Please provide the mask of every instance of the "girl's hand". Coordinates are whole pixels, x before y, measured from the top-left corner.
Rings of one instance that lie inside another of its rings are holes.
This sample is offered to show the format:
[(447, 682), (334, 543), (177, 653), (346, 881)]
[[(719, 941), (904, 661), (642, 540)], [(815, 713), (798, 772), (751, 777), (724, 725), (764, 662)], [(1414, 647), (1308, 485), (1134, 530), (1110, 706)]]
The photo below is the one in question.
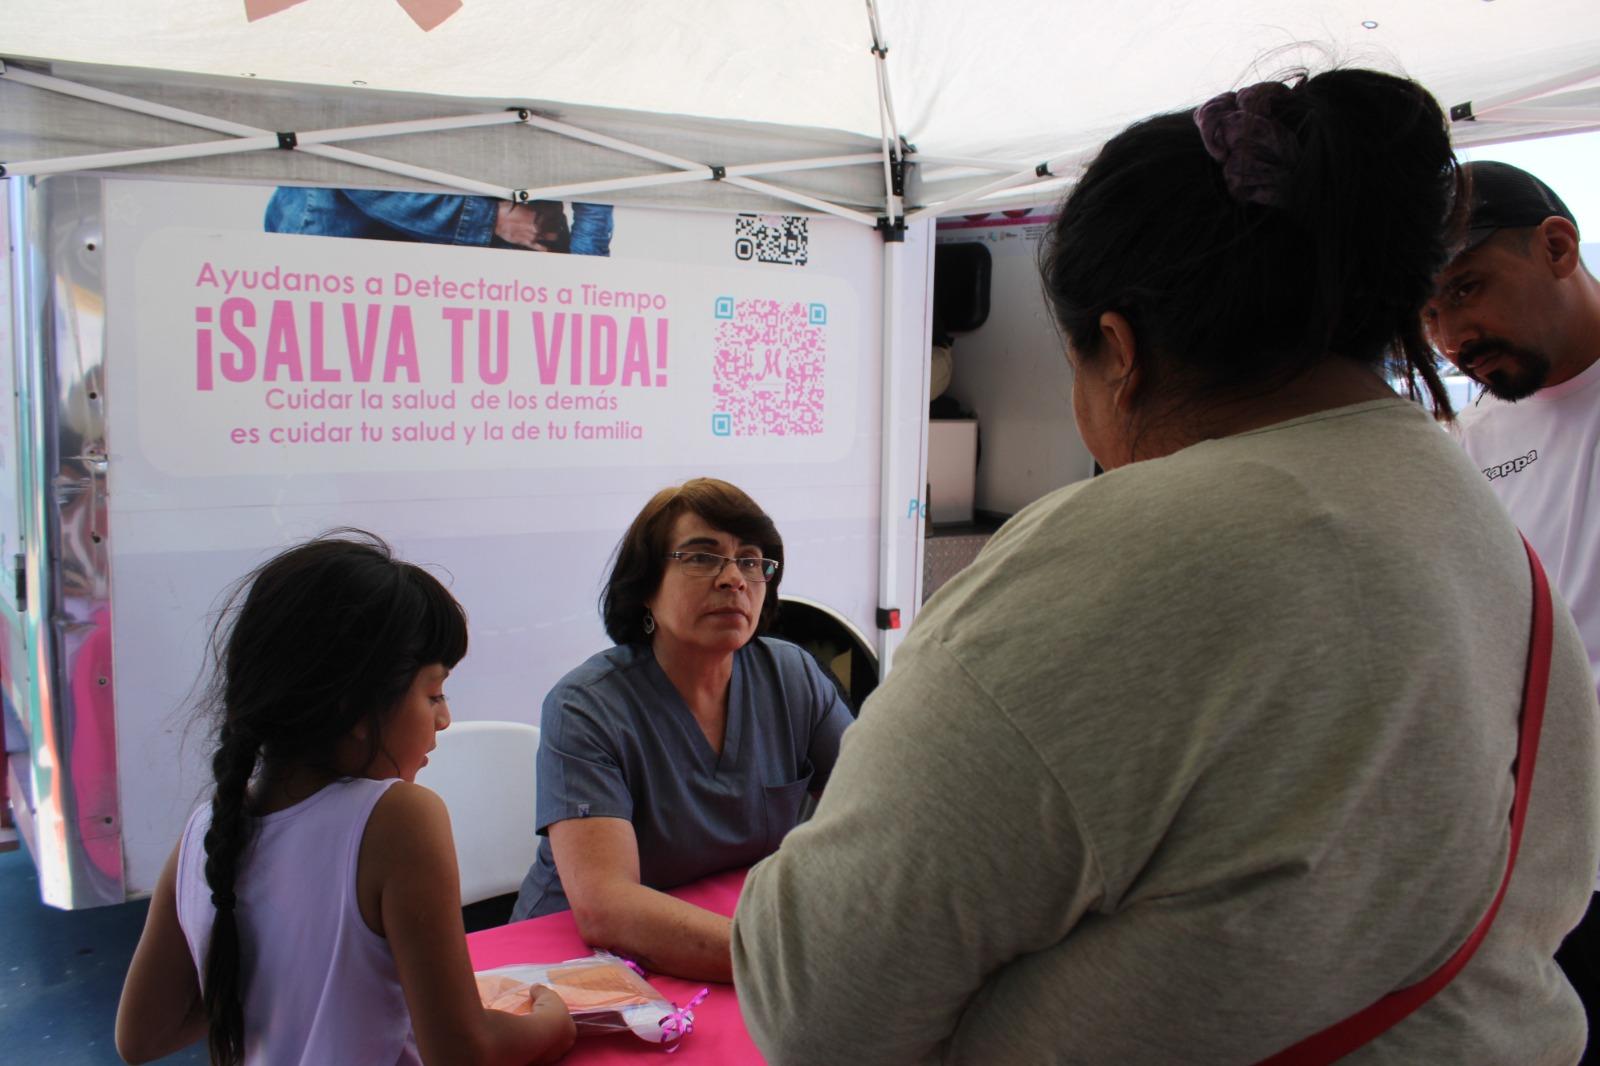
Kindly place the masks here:
[(530, 1014), (549, 1034), (550, 1043), (547, 1053), (534, 1061), (539, 1064), (553, 1062), (563, 1056), (575, 1042), (576, 1034), (575, 1024), (565, 1003), (555, 992), (546, 986), (535, 984), (530, 987), (532, 1007)]

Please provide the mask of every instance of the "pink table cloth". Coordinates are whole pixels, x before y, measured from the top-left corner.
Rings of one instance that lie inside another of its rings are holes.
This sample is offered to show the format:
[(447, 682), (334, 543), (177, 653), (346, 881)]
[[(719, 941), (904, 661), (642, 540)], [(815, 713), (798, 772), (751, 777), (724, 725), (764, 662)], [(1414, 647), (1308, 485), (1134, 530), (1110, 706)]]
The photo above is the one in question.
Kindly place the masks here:
[[(574, 1066), (657, 1063), (661, 1066), (693, 1066), (700, 1063), (721, 1066), (760, 1066), (764, 1061), (744, 1028), (733, 985), (688, 981), (649, 972), (648, 981), (678, 1006), (687, 1003), (701, 988), (710, 987), (710, 994), (694, 1011), (694, 1030), (680, 1041), (678, 1051), (668, 1054), (661, 1046), (648, 1043), (628, 1033), (580, 1037), (562, 1064)], [(571, 912), (563, 912), (470, 934), (467, 938), (473, 968), (478, 971), (511, 964), (557, 962), (593, 954), (579, 935)], [(720, 914), (732, 916), (747, 871), (740, 868), (671, 891), (671, 895)]]

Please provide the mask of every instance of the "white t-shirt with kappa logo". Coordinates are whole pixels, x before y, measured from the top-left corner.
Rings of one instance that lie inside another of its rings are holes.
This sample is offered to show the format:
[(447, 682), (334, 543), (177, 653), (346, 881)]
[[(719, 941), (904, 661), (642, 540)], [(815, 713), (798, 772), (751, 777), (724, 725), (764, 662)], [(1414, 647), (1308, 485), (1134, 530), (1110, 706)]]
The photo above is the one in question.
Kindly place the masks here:
[(1460, 414), (1455, 431), (1467, 453), (1490, 481), (1490, 486), (1539, 555), (1550, 578), (1575, 617), (1593, 671), (1600, 684), (1600, 480), (1600, 364), (1600, 359), (1577, 376), (1512, 404), (1484, 393), (1476, 405)]

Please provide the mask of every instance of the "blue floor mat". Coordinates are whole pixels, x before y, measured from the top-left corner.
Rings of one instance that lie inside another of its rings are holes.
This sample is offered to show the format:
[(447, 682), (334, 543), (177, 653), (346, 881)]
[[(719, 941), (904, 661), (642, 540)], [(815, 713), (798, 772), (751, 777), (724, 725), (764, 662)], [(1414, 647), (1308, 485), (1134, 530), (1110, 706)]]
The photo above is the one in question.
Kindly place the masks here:
[[(121, 987), (147, 911), (146, 901), (78, 911), (61, 911), (40, 903), (37, 876), (26, 849), (0, 853), (0, 1062), (24, 1066), (113, 1066), (121, 1062), (113, 1043), (115, 1013)], [(160, 1061), (173, 1064), (205, 1064), (208, 1060), (202, 1043)]]

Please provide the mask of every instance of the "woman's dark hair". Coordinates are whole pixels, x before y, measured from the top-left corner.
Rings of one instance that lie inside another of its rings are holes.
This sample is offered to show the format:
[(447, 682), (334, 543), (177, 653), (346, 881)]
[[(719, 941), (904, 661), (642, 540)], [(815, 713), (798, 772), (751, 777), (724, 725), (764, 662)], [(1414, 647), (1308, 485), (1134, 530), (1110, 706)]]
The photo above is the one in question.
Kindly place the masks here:
[[(601, 615), (608, 636), (617, 644), (642, 643), (649, 639), (643, 627), (646, 602), (659, 588), (666, 565), (672, 527), (680, 515), (693, 512), (710, 525), (760, 549), (764, 557), (783, 563), (783, 543), (772, 520), (746, 493), (730, 483), (711, 478), (697, 478), (657, 492), (635, 518), (615, 550), (613, 566), (600, 600)], [(768, 584), (756, 630), (757, 634), (769, 631), (778, 610), (778, 589), (784, 573), (781, 565)]]
[(204, 838), (205, 874), (216, 910), (203, 981), (212, 1063), (231, 1066), (243, 1060), (244, 1031), (239, 931), (235, 913), (237, 870), (254, 825), (247, 808), (247, 786), (258, 768), (303, 766), (332, 773), (336, 747), (361, 723), (367, 724), (371, 759), (382, 751), (382, 726), (423, 667), (438, 663), (452, 668), (467, 652), (467, 627), (461, 607), (435, 577), (418, 567), (394, 558), (383, 540), (362, 530), (336, 530), (277, 555), (241, 580), (229, 593), (210, 643), (212, 670), (205, 701), (218, 720), (210, 826)]
[(1099, 317), (1107, 310), (1129, 319), (1140, 345), (1145, 383), (1170, 395), (1226, 395), (1278, 387), (1330, 354), (1385, 369), (1405, 380), (1414, 399), (1424, 385), (1437, 412), (1448, 418), (1450, 405), (1421, 331), (1420, 312), (1460, 230), (1467, 202), (1441, 110), (1422, 86), (1374, 70), (1335, 70), (1237, 98), (1250, 105), (1246, 133), (1265, 130), (1261, 156), (1226, 175), (1213, 153), (1222, 137), (1202, 136), (1194, 110), (1164, 115), (1135, 124), (1109, 141), (1065, 200), (1041, 250), (1041, 274), (1056, 318), (1078, 358), (1091, 359), (1099, 346)]

